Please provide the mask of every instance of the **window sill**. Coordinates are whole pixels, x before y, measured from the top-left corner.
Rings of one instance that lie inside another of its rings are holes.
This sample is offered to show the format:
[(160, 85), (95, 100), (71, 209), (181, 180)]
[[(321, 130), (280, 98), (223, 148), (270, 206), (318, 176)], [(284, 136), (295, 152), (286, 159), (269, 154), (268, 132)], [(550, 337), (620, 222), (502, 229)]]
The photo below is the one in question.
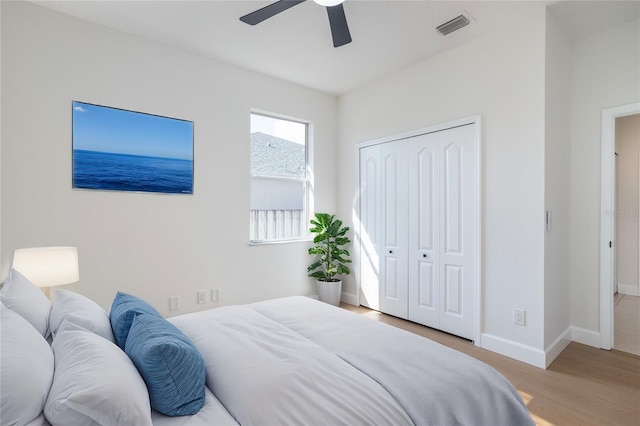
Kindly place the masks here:
[(313, 241), (313, 237), (305, 237), (303, 238), (294, 239), (272, 240), (263, 240), (249, 241), (249, 246), (254, 246), (271, 245), (277, 244), (300, 243), (307, 243)]

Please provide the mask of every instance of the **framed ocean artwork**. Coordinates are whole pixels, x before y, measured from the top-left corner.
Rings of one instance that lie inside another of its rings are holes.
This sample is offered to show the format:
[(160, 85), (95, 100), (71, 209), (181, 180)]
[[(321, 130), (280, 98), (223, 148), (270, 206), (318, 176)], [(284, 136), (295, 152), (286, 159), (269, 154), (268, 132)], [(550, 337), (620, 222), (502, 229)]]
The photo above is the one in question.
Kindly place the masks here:
[(82, 102), (72, 101), (73, 188), (161, 193), (186, 194), (193, 194), (193, 155), (194, 127), (193, 122), (184, 120)]

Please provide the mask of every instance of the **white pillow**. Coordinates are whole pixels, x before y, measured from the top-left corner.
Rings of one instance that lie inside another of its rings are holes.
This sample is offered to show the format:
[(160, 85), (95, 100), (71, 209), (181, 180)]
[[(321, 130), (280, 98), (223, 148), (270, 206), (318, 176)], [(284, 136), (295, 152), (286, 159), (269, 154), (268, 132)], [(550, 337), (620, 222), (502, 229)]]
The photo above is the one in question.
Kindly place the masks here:
[(105, 338), (111, 342), (115, 342), (108, 315), (99, 305), (92, 300), (80, 294), (68, 290), (58, 289), (53, 289), (52, 295), (53, 305), (51, 311), (49, 322), (51, 331), (54, 336), (62, 323), (65, 319)]
[(40, 289), (33, 284), (23, 275), (16, 270), (12, 268), (4, 284), (0, 290), (0, 300), (6, 307), (19, 314), (38, 330), (43, 337), (47, 338), (50, 334), (49, 327), (49, 317), (51, 308), (51, 304), (49, 300)]
[(118, 346), (76, 324), (63, 320), (51, 345), (55, 356), (55, 372), (52, 386), (44, 410), (46, 418), (53, 424), (82, 426), (98, 424), (103, 426), (130, 425), (151, 425), (151, 410), (148, 392), (145, 383), (129, 358)]
[(38, 417), (29, 423), (24, 426), (52, 426), (46, 419), (43, 412), (38, 416)]
[(42, 411), (51, 386), (54, 372), (54, 358), (52, 350), (42, 335), (26, 320), (0, 303), (0, 372), (2, 392), (0, 392), (0, 409), (2, 424), (16, 424), (23, 425), (36, 419)]

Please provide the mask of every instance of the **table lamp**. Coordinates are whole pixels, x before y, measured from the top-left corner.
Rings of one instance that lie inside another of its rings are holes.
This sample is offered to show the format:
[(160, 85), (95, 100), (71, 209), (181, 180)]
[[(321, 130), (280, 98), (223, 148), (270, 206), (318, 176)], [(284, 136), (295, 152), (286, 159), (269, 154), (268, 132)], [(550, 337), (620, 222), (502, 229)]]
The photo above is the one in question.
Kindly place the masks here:
[(79, 269), (77, 247), (37, 247), (35, 248), (27, 248), (15, 250), (12, 266), (36, 286), (46, 288), (45, 292), (48, 296), (48, 287), (73, 283), (79, 280)]

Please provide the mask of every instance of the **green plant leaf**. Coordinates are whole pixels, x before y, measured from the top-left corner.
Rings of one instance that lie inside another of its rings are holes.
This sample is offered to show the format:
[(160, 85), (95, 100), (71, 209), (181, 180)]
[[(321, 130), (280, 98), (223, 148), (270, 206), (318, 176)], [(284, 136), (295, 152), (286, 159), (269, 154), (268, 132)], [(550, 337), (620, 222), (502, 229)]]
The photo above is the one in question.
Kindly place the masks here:
[(317, 268), (323, 264), (323, 263), (322, 259), (318, 259), (309, 266), (308, 270), (310, 271)]
[(316, 220), (319, 224), (321, 226), (326, 228), (331, 221), (333, 220), (333, 216), (330, 215), (326, 213), (317, 213), (315, 214)]
[(346, 245), (350, 243), (351, 242), (349, 238), (345, 237), (339, 237), (335, 239), (334, 243), (338, 246)]
[(338, 250), (337, 254), (341, 256), (350, 256), (349, 252), (346, 250), (340, 249), (342, 250)]
[(319, 233), (314, 239), (314, 243), (317, 244), (323, 241), (327, 240), (328, 236), (324, 233)]
[(341, 221), (338, 220), (330, 224), (328, 228), (327, 233), (332, 236), (335, 236), (339, 230), (341, 225)]
[(307, 276), (320, 280), (330, 278), (322, 271), (317, 271)]
[(346, 275), (350, 274), (350, 272), (349, 268), (343, 265), (339, 265), (338, 264), (337, 273), (341, 274), (345, 274)]

